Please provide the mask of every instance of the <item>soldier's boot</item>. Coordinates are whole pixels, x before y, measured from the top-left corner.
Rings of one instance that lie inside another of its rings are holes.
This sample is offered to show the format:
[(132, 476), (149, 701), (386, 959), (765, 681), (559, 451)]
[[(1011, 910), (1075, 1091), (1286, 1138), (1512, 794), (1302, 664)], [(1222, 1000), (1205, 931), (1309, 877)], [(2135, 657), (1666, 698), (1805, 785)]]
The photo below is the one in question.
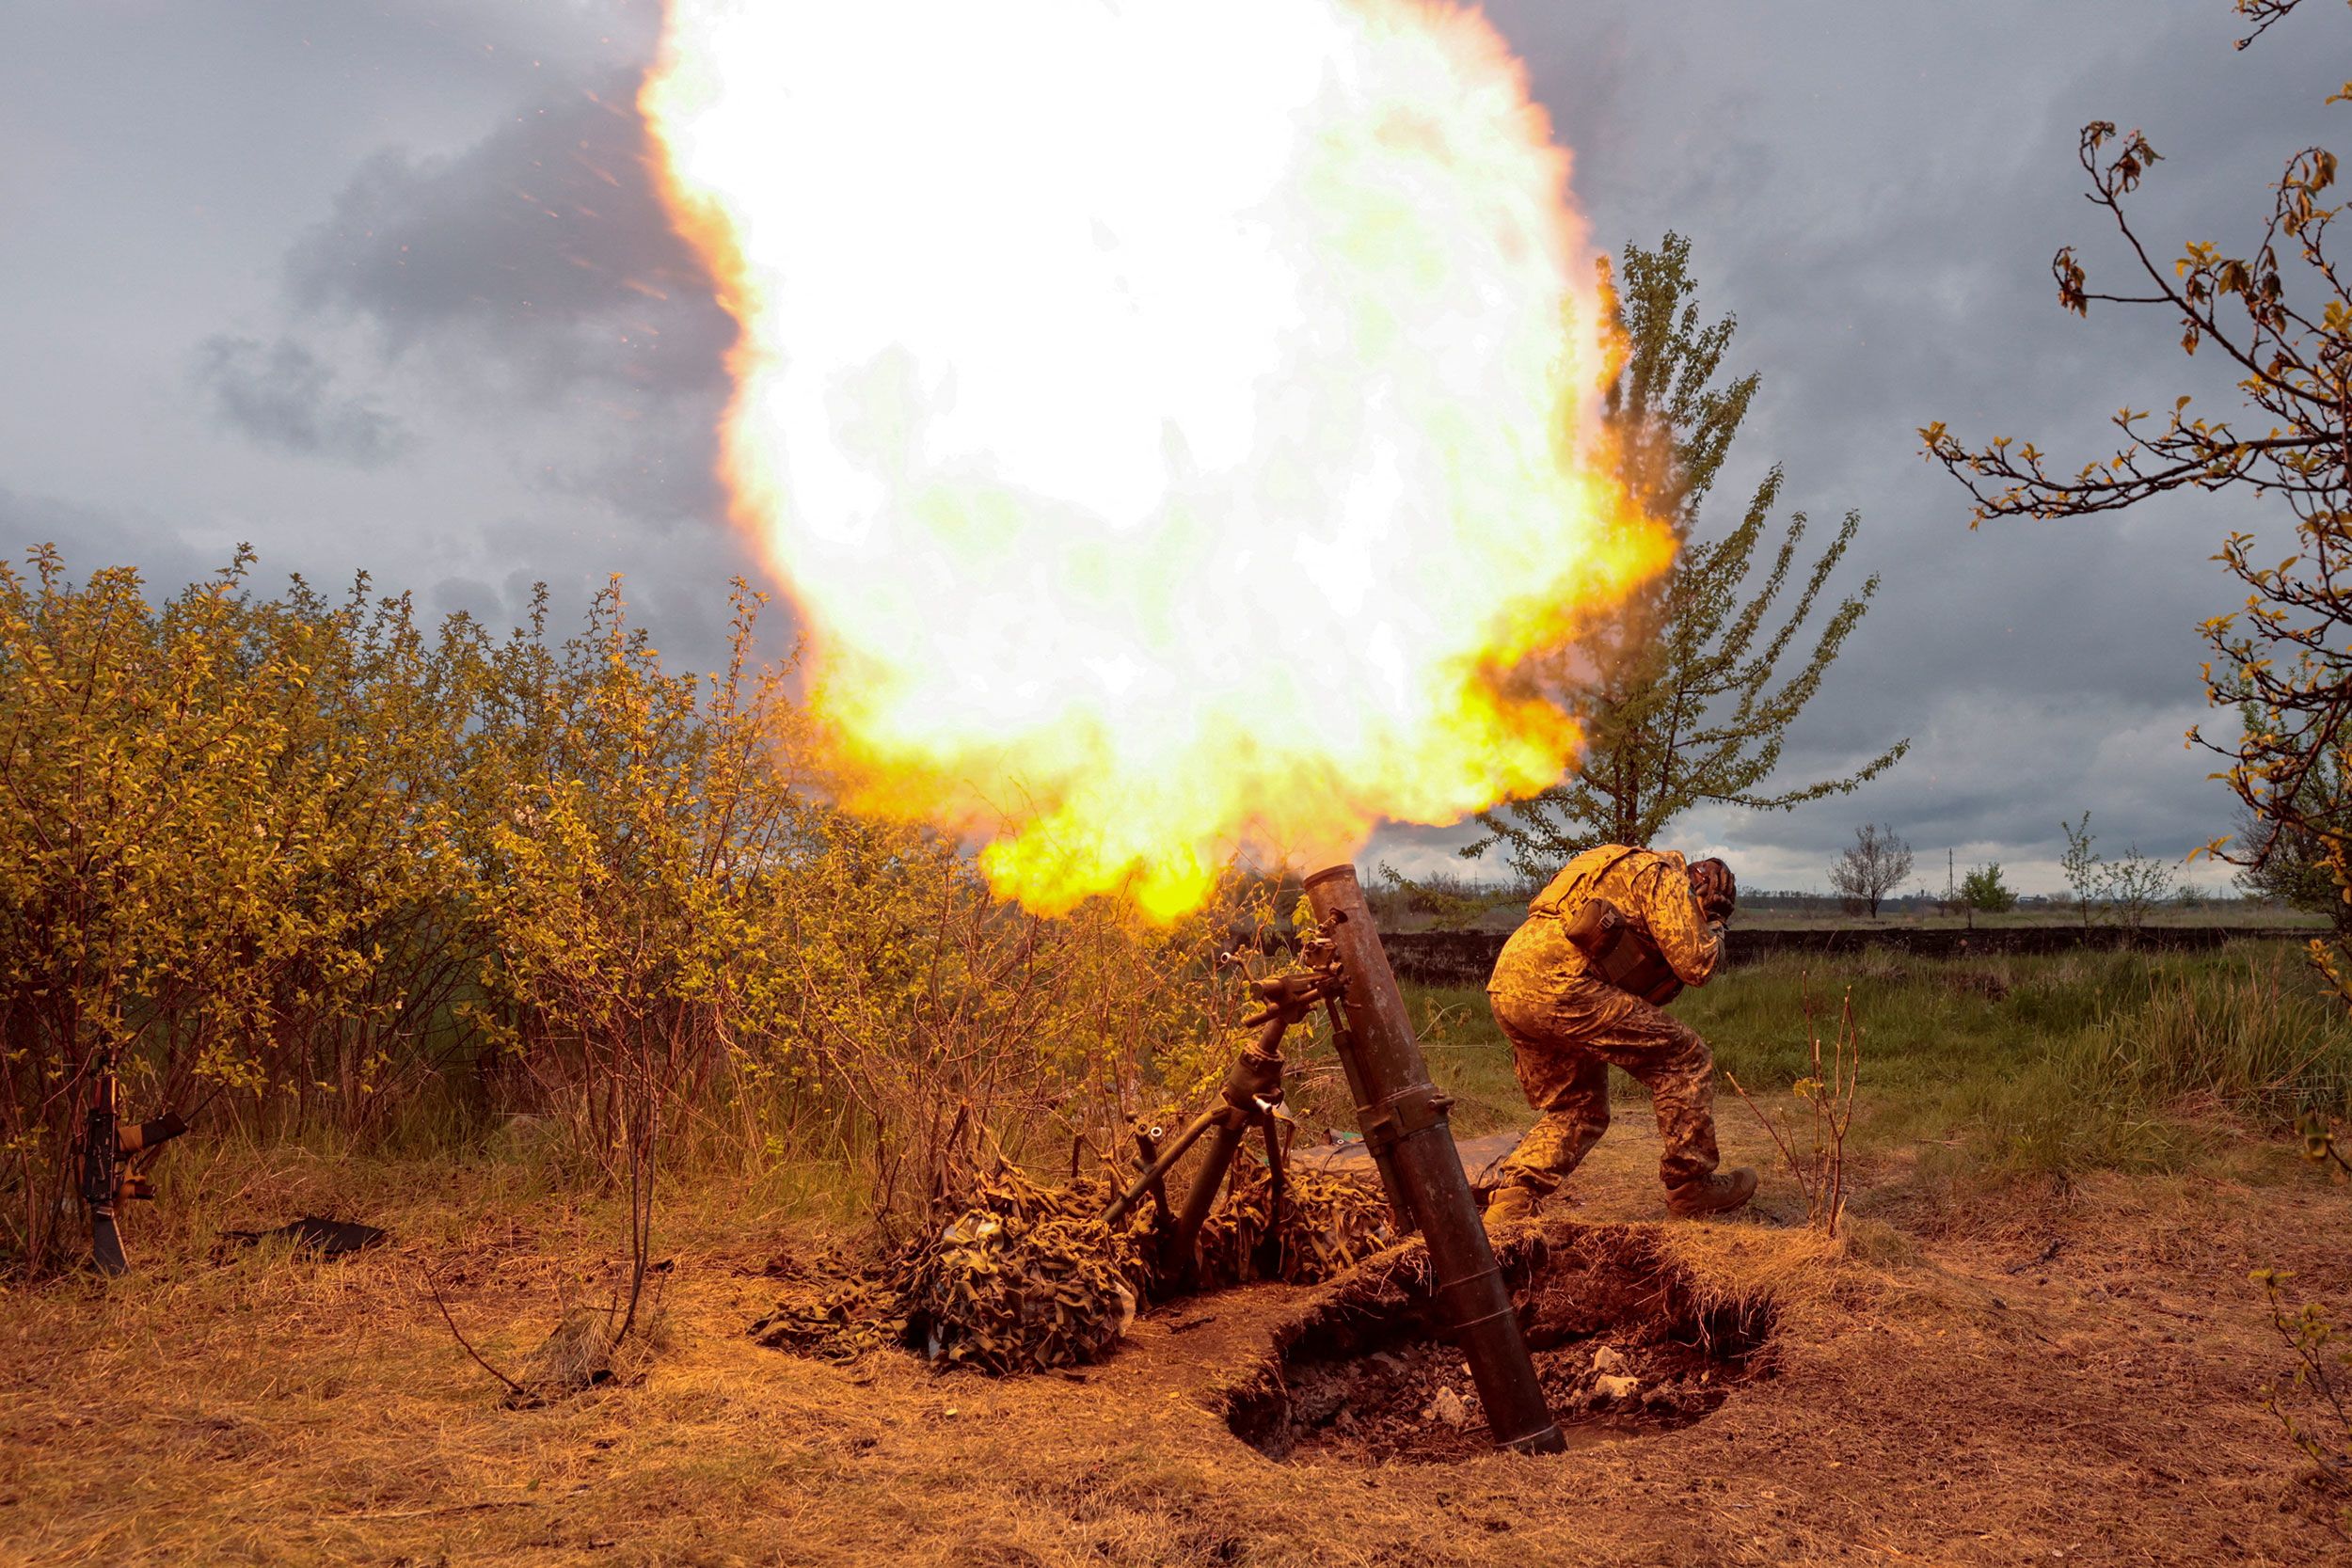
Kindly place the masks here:
[(1674, 1215), (1686, 1218), (1735, 1209), (1750, 1201), (1757, 1188), (1757, 1174), (1753, 1168), (1740, 1167), (1666, 1188), (1667, 1207)]
[(1490, 1235), (1502, 1227), (1533, 1222), (1544, 1195), (1529, 1186), (1514, 1182), (1494, 1190), (1485, 1211), (1484, 1223)]

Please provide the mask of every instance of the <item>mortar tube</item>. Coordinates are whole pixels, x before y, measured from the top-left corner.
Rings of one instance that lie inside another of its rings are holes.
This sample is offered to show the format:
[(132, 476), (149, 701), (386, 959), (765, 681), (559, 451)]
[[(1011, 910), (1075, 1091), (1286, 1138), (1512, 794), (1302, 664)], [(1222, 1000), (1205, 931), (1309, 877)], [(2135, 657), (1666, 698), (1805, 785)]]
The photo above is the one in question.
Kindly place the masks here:
[(1418, 1222), (1430, 1259), (1433, 1299), (1470, 1368), (1497, 1446), (1532, 1453), (1562, 1451), (1565, 1441), (1548, 1407), (1515, 1309), (1477, 1210), (1445, 1116), (1450, 1100), (1435, 1089), (1353, 865), (1342, 864), (1308, 876), (1304, 889), (1322, 932), (1338, 949), (1346, 976), (1347, 1037), (1340, 1043), (1355, 1059), (1348, 1078), (1359, 1089), (1358, 1117), (1369, 1147), (1380, 1155)]
[[(1331, 1036), (1352, 1106), (1360, 1107), (1372, 1101), (1361, 1080), (1343, 1002), (1333, 998), (1326, 1003), (1331, 1027)], [(1366, 1146), (1379, 1180), (1395, 1228), (1400, 1236), (1411, 1234), (1417, 1227), (1417, 1219), (1393, 1167), (1389, 1148)]]

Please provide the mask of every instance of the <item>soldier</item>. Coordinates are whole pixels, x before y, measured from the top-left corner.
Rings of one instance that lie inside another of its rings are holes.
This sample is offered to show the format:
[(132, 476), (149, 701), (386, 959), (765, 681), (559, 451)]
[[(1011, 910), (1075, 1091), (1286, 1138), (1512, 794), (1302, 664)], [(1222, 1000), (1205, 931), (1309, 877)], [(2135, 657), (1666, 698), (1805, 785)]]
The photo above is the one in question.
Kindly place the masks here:
[(1577, 856), (1531, 904), (1531, 916), (1506, 943), (1487, 989), (1495, 1018), (1513, 1049), (1517, 1075), (1540, 1119), (1498, 1167), (1486, 1213), (1489, 1225), (1528, 1218), (1605, 1132), (1610, 1119), (1606, 1069), (1614, 1063), (1649, 1087), (1664, 1148), (1660, 1171), (1671, 1212), (1688, 1217), (1736, 1208), (1753, 1196), (1757, 1175), (1746, 1167), (1717, 1175), (1718, 1152), (1711, 1113), (1713, 1063), (1703, 1037), (1661, 1008), (1683, 986), (1706, 984), (1722, 959), (1724, 925), (1736, 904), (1736, 884), (1728, 866), (1715, 858), (1686, 864), (1680, 854), (1608, 844)]

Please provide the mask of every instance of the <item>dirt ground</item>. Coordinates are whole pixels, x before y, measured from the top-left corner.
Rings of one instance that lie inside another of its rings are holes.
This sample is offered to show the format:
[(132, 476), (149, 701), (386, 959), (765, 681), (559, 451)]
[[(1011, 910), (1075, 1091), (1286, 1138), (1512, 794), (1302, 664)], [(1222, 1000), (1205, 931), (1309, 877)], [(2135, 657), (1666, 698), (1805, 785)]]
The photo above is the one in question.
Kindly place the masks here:
[[(1277, 1461), (1239, 1436), (1274, 1386), (1312, 1385), (1272, 1354), (1346, 1288), (1253, 1287), (1156, 1309), (1106, 1364), (1061, 1377), (935, 1376), (896, 1352), (842, 1370), (758, 1347), (743, 1331), (822, 1251), (808, 1235), (723, 1210), (672, 1220), (662, 1293), (669, 1346), (641, 1381), (521, 1411), (454, 1345), (422, 1282), (437, 1268), (455, 1321), (495, 1361), (518, 1362), (552, 1323), (564, 1283), (593, 1280), (611, 1250), (600, 1222), (464, 1174), (383, 1205), (343, 1166), (290, 1162), (234, 1196), (236, 1224), (330, 1206), (393, 1229), (394, 1246), (337, 1264), (247, 1253), (215, 1263), (199, 1233), (150, 1226), (141, 1275), (108, 1288), (75, 1279), (0, 1296), (0, 1562), (725, 1564), (2346, 1563), (2352, 1547), (2255, 1393), (2286, 1368), (2248, 1269), (2283, 1266), (2309, 1293), (2352, 1300), (2352, 1196), (2280, 1156), (2275, 1181), (2117, 1178), (1955, 1211), (1894, 1163), (1870, 1171), (1845, 1244), (1825, 1245), (1799, 1225), (1793, 1192), (1769, 1176), (1760, 1215), (1730, 1224), (1664, 1223), (1648, 1131), (1624, 1117), (1546, 1225), (1555, 1253), (1625, 1237), (1697, 1302), (1768, 1303), (1767, 1330), (1735, 1367), (1656, 1328), (1560, 1319), (1551, 1381), (1579, 1433), (1565, 1456), (1502, 1457), (1421, 1409), (1459, 1368), (1405, 1340), (1305, 1416), (1325, 1433)], [(1595, 1408), (1585, 1394), (1604, 1345), (1680, 1403)], [(1762, 1164), (1743, 1128), (1725, 1118), (1729, 1153)]]

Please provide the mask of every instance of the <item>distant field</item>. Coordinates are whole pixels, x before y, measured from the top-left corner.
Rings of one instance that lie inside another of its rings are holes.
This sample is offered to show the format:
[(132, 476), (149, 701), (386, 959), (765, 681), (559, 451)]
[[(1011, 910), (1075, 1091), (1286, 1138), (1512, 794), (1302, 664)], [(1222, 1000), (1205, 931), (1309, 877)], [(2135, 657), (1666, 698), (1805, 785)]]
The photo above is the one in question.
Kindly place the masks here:
[[(1815, 910), (1763, 907), (1751, 904), (1741, 907), (1736, 922), (1740, 928), (1756, 930), (2027, 928), (2080, 926), (2079, 914), (2052, 906), (2032, 906), (1995, 915), (1979, 914), (1973, 919), (1930, 912), (1884, 912), (1877, 921), (1832, 908)], [(2293, 927), (2325, 930), (2327, 917), (2280, 907), (2233, 901), (2166, 906), (2150, 913), (2146, 925), (2169, 927)], [(1391, 903), (1376, 911), (1383, 930), (1410, 933), (1435, 928), (1434, 916)], [(1468, 928), (1502, 932), (1512, 930), (1526, 917), (1524, 904), (1514, 902), (1487, 911)], [(2113, 924), (2110, 919), (2094, 914), (2094, 924)]]

